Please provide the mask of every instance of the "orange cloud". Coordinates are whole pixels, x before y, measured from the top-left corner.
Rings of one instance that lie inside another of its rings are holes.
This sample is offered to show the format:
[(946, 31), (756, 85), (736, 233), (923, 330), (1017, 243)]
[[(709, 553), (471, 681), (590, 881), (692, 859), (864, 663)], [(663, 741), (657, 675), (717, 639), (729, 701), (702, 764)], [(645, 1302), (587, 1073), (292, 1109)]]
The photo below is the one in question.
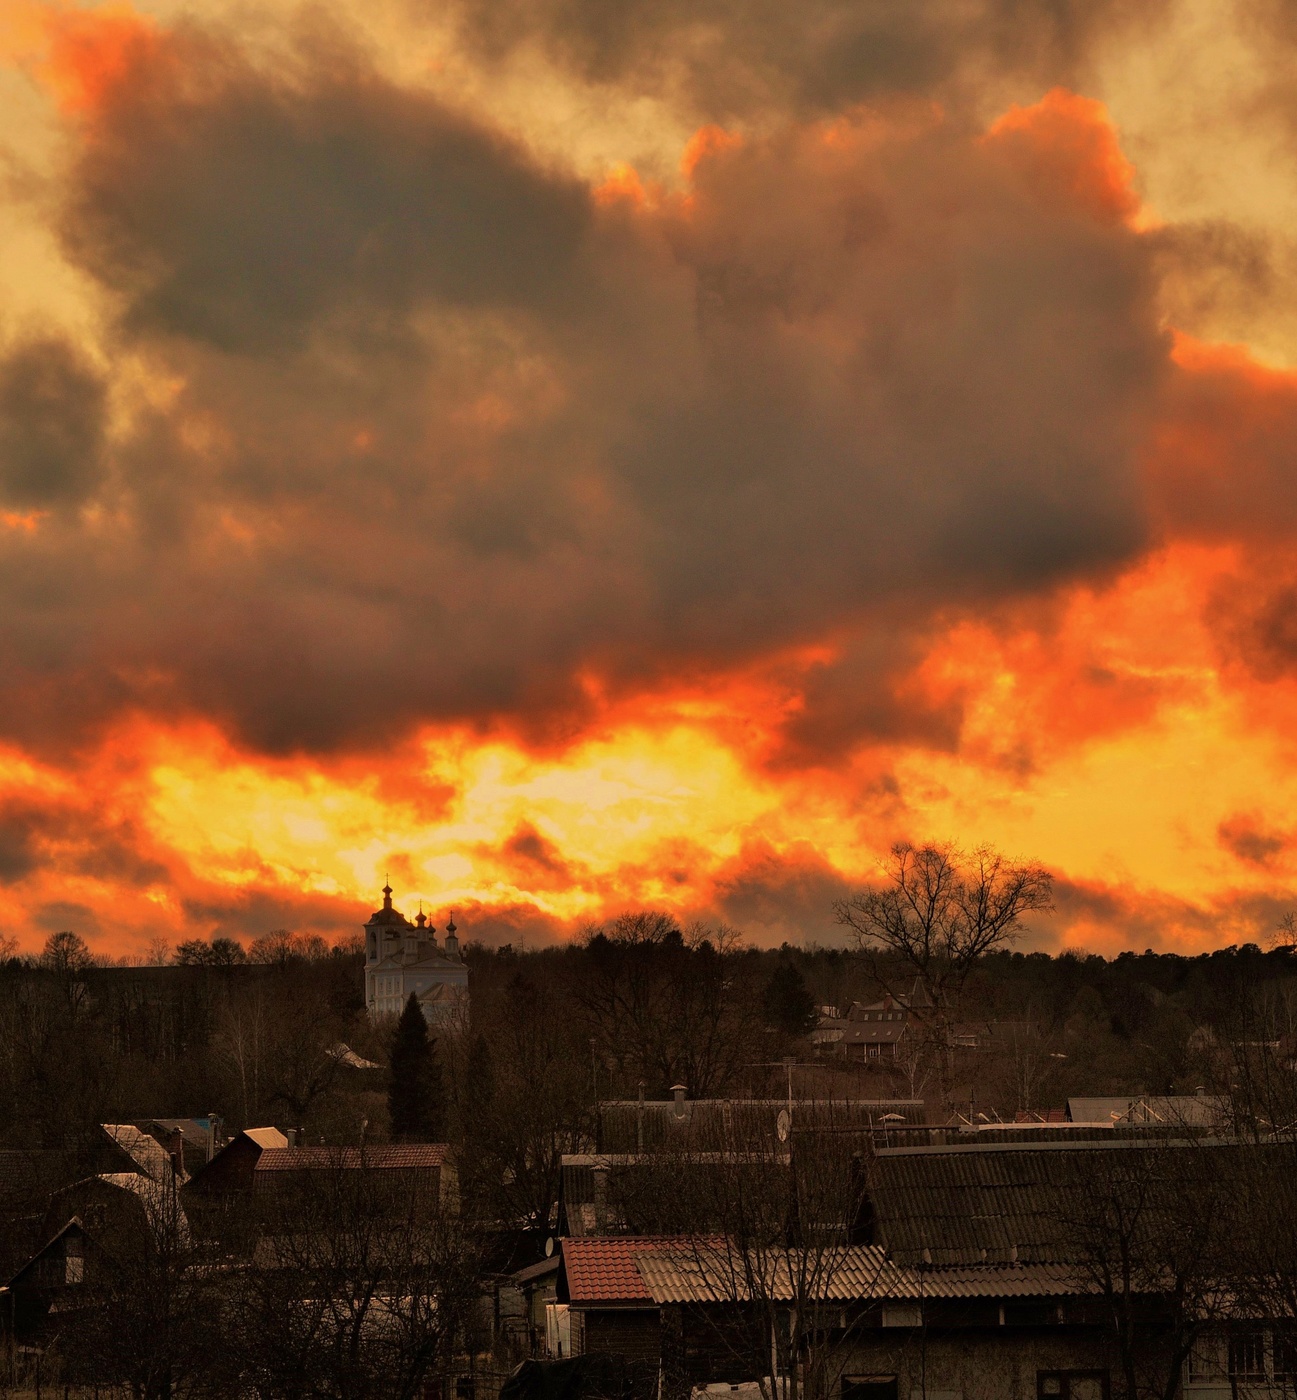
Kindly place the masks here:
[[(636, 904), (734, 922), (760, 938), (832, 937), (831, 899), (869, 878), (894, 838), (986, 840), (1056, 871), (1060, 909), (1035, 936), (1114, 949), (1136, 938), (1186, 948), (1263, 927), (1287, 894), (1297, 630), (1284, 626), (1295, 570), (1297, 381), (1234, 351), (1166, 336), (1132, 171), (1102, 104), (1060, 88), (1001, 117), (979, 142), (929, 102), (901, 119), (860, 111), (745, 137), (703, 126), (680, 161), (690, 194), (670, 201), (625, 165), (596, 187), (534, 168), (526, 153), (419, 94), (307, 71), (292, 92), (236, 60), (164, 130), (132, 118), (83, 162), (66, 245), (128, 310), (114, 333), (184, 387), (113, 460), (104, 499), (0, 515), (5, 549), (33, 572), (65, 631), (4, 634), (26, 677), (0, 693), (3, 717), (73, 694), (92, 715), (73, 739), (13, 743), (0, 759), (0, 917), (29, 942), (66, 925), (117, 951), (157, 934), (253, 933), (280, 922), (341, 932), (357, 923), (389, 869), (405, 904), (457, 909), (468, 934), (564, 931)], [(45, 10), (43, 75), (66, 113), (97, 113), (161, 55), (162, 32), (134, 9)], [(35, 380), (12, 438), (39, 476), (65, 449), (63, 400)], [(275, 192), (233, 219), (194, 152), (216, 153), (228, 188)], [(50, 680), (66, 631), (80, 649)]]
[(1031, 106), (1013, 106), (990, 126), (985, 139), (989, 147), (1000, 153), (1021, 171), (1039, 197), (1063, 198), (1071, 206), (1084, 207), (1098, 219), (1131, 222), (1140, 209), (1135, 187), (1135, 170), (1122, 150), (1115, 128), (1102, 102), (1056, 87)]
[(692, 181), (701, 162), (725, 151), (735, 149), (742, 145), (742, 137), (714, 124), (709, 124), (698, 129), (686, 144), (680, 160), (680, 170), (686, 181)]
[(114, 90), (128, 83), (143, 66), (157, 60), (161, 42), (159, 29), (153, 20), (126, 3), (112, 3), (88, 10), (59, 5), (45, 6), (38, 12), (45, 50), (32, 65), (65, 114), (84, 115), (100, 107)]

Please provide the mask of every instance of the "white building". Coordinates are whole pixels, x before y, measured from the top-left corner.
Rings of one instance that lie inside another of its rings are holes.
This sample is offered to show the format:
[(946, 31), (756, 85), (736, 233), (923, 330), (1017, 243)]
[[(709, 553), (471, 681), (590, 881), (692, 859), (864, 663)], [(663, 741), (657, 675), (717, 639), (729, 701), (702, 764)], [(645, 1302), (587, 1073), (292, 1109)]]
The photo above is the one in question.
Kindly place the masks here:
[(384, 904), (365, 924), (365, 990), (367, 1006), (372, 1017), (400, 1014), (412, 992), (416, 995), (428, 1024), (443, 1027), (468, 1012), (468, 970), (461, 956), (453, 918), (447, 925), (444, 943), (438, 944), (435, 931), (421, 911), (413, 924), (392, 906), (391, 886), (383, 886)]

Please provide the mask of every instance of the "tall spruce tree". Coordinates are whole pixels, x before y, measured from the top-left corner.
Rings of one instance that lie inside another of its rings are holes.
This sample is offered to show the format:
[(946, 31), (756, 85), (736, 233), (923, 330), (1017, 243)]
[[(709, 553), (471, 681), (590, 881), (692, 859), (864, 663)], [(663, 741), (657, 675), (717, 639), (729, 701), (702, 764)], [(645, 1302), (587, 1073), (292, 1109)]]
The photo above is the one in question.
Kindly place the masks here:
[(763, 999), (763, 1008), (767, 1022), (773, 1028), (791, 1037), (806, 1036), (815, 1027), (817, 1010), (814, 995), (808, 988), (799, 968), (787, 957), (781, 957), (766, 986)]
[(411, 993), (398, 1021), (391, 1048), (388, 1098), (391, 1138), (396, 1141), (416, 1142), (440, 1141), (444, 1136), (445, 1105), (443, 1078), (434, 1043), (430, 1037), (425, 1019), (415, 994)]

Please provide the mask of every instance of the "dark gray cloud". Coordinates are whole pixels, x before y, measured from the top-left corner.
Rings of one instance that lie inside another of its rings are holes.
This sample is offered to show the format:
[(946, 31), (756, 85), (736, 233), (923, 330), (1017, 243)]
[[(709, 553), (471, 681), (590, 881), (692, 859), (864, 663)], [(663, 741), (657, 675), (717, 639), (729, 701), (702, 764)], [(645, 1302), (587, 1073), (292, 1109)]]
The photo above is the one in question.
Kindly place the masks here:
[(715, 877), (713, 907), (706, 913), (745, 931), (759, 944), (775, 943), (787, 938), (838, 947), (845, 942), (843, 929), (833, 920), (833, 902), (848, 897), (855, 891), (812, 845), (804, 844), (779, 853), (767, 845), (751, 843)]
[(333, 49), (314, 54), (314, 64), (276, 77), (251, 68), (236, 46), (186, 29), (171, 41), (170, 62), (137, 73), (106, 106), (80, 161), (61, 230), (71, 256), (122, 297), (125, 324), (134, 332), (186, 336), (238, 351), (257, 351), (300, 340), (320, 319), (398, 315), (423, 298), (455, 306), (548, 305), (574, 294), (570, 269), (587, 221), (587, 202), (575, 183), (538, 171), (506, 140), (456, 116), (432, 98), (385, 84)]
[(208, 898), (191, 898), (183, 901), (180, 921), (173, 931), (177, 941), (189, 938), (231, 937), (243, 941), (260, 936), (272, 929), (287, 928), (299, 933), (317, 933), (330, 938), (355, 934), (371, 911), (360, 902), (284, 889), (247, 889)]
[(563, 743), (579, 732), (591, 703), (583, 675), (598, 673), (614, 697), (835, 637), (843, 656), (819, 673), (789, 737), (789, 758), (817, 762), (874, 733), (954, 743), (958, 713), (918, 714), (896, 689), (927, 628), (953, 611), (1116, 568), (1147, 540), (1138, 457), (1162, 392), (1167, 350), (1156, 307), (1156, 250), (1113, 215), (1046, 189), (1011, 149), (955, 119), (849, 118), (833, 128), (794, 122), (703, 159), (689, 202), (606, 203), (490, 132), (378, 77), (358, 56), (305, 50), (294, 68), (266, 71), (229, 40), (182, 31), (106, 98), (68, 175), (61, 226), (67, 247), (119, 310), (115, 347), (177, 386), (166, 404), (137, 411), (97, 489), (105, 528), (57, 519), (0, 556), (0, 730), (64, 743), (126, 706), (207, 714), (269, 751), (375, 746), (424, 718), (512, 724), (537, 743)]
[[(793, 7), (776, 0), (458, 0), (454, 7), (464, 42), (480, 58), (496, 62), (530, 45), (585, 81), (637, 93), (668, 93), (707, 120), (768, 113), (774, 107), (811, 114), (897, 94), (940, 92), (971, 72), (1019, 73), (1042, 85), (1075, 79), (1084, 70), (1095, 41), (1125, 27), (1156, 24), (1168, 5), (1123, 6), (1112, 0), (911, 0), (811, 0)], [(417, 14), (428, 0), (411, 0)]]
[(1270, 866), (1275, 858), (1291, 845), (1293, 839), (1289, 833), (1277, 830), (1253, 813), (1237, 813), (1218, 824), (1217, 835), (1222, 846), (1246, 864), (1263, 868)]
[(101, 378), (65, 340), (39, 337), (26, 339), (10, 347), (0, 358), (0, 502), (12, 508), (36, 509), (76, 503), (94, 488), (101, 473), (104, 447), (106, 392)]

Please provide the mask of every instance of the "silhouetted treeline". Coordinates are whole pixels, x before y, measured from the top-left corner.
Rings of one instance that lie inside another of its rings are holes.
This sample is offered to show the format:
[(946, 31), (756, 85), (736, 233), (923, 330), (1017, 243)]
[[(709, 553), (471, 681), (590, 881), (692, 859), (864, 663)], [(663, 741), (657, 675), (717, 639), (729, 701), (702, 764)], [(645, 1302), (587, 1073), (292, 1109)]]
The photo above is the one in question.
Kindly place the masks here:
[[(468, 945), (471, 1010), (465, 1023), (437, 1033), (435, 1051), (445, 1087), (448, 1135), (471, 1149), (468, 1180), (508, 1181), (502, 1207), (517, 1218), (535, 1218), (553, 1199), (555, 1156), (591, 1133), (595, 1101), (666, 1096), (677, 1082), (693, 1097), (760, 1095), (785, 1085), (784, 1061), (817, 1062), (807, 1034), (819, 1009), (908, 991), (904, 970), (839, 949), (748, 949), (731, 929), (680, 929), (665, 915), (632, 915), (575, 944), (529, 951)], [(95, 1122), (219, 1114), (230, 1129), (264, 1122), (303, 1128), (311, 1141), (350, 1142), (387, 1137), (387, 1066), (395, 1024), (374, 1024), (365, 1011), (360, 953), (317, 951), (276, 962), (109, 969), (59, 960), (0, 962), (0, 1145), (60, 1145)], [(1069, 1094), (1190, 1092), (1239, 1077), (1230, 1044), (1266, 1044), (1286, 1055), (1297, 1031), (1297, 956), (1245, 946), (1197, 956), (995, 953), (980, 961), (956, 1014), (969, 1026), (1009, 1026), (1012, 1035), (988, 1034), (960, 1068), (978, 1102), (1002, 1112), (1061, 1105)], [(899, 1066), (839, 1064), (830, 1057), (802, 1073), (808, 1090), (922, 1097), (922, 1081)], [(357, 1068), (336, 1052), (345, 1045), (377, 1069)]]

